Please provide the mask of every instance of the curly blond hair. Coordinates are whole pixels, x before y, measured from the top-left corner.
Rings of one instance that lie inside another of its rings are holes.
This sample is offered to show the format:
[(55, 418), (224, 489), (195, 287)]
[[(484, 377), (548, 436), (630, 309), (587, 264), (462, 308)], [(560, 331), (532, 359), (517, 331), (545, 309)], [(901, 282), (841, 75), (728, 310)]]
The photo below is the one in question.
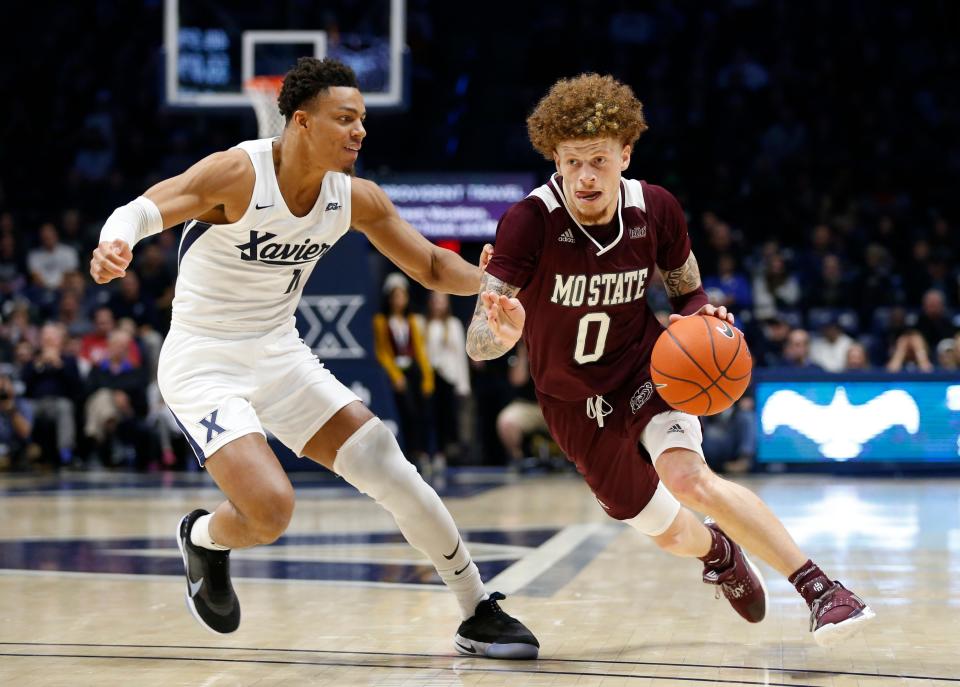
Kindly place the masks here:
[(552, 161), (557, 145), (563, 141), (608, 136), (618, 137), (623, 145), (633, 145), (639, 137), (648, 127), (644, 117), (642, 104), (636, 97), (631, 88), (608, 75), (602, 76), (595, 73), (586, 73), (570, 79), (562, 79), (553, 85), (549, 91), (539, 102), (527, 121), (528, 136), (534, 148), (548, 160)]

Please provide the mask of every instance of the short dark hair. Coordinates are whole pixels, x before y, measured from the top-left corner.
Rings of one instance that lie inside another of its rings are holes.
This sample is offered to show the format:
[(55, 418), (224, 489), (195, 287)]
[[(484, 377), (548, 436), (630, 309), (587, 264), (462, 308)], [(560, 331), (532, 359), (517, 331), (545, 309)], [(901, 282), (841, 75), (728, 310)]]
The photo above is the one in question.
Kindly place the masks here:
[(340, 61), (330, 58), (318, 59), (314, 57), (301, 57), (293, 68), (285, 75), (278, 99), (279, 112), (289, 122), (294, 112), (301, 109), (303, 105), (326, 89), (339, 86), (359, 88), (356, 75), (350, 67)]

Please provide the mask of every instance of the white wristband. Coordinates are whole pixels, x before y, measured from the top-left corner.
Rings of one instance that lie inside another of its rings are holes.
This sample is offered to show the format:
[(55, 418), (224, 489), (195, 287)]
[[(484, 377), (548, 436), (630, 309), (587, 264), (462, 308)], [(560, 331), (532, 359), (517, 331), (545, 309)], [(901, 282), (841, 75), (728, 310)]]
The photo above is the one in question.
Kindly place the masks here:
[(116, 209), (106, 221), (101, 231), (100, 242), (111, 241), (115, 239), (124, 240), (132, 248), (140, 240), (149, 236), (159, 233), (163, 230), (163, 222), (161, 214), (154, 202), (144, 196), (140, 196), (128, 204)]

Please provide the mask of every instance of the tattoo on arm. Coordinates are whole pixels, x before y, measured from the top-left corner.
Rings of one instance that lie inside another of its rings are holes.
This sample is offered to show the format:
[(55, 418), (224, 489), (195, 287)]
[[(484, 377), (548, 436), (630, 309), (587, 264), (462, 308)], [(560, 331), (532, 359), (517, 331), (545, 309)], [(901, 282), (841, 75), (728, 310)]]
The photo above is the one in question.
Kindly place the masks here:
[[(497, 341), (487, 322), (485, 309), (480, 295), (478, 293), (477, 304), (466, 337), (466, 349), (469, 356), (475, 360), (487, 360), (499, 357), (508, 351), (513, 346), (506, 346)], [(507, 284), (486, 272), (482, 275), (480, 293), (490, 291), (510, 297), (514, 297), (519, 292), (520, 288)]]
[(699, 268), (695, 255), (691, 251), (685, 263), (678, 268), (670, 271), (660, 271), (664, 286), (668, 297), (673, 298), (693, 291), (702, 285)]

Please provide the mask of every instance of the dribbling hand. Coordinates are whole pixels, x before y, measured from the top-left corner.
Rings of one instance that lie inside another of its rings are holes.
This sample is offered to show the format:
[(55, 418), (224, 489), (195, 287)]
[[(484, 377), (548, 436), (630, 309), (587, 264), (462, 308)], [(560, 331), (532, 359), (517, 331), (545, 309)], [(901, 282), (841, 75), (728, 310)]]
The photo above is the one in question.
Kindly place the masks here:
[[(728, 312), (726, 306), (715, 306), (710, 304), (706, 304), (699, 309), (694, 315), (713, 316), (726, 321), (733, 326), (734, 318), (733, 314)], [(669, 317), (669, 323), (671, 324), (687, 316), (672, 313)]]
[(486, 312), (488, 326), (499, 344), (511, 347), (520, 339), (525, 321), (525, 310), (518, 299), (505, 296), (491, 291), (481, 293), (482, 304)]
[(100, 284), (105, 284), (117, 278), (125, 277), (126, 270), (132, 259), (132, 252), (130, 246), (124, 241), (120, 239), (109, 241), (101, 242), (93, 252), (90, 267), (90, 273), (95, 283)]

